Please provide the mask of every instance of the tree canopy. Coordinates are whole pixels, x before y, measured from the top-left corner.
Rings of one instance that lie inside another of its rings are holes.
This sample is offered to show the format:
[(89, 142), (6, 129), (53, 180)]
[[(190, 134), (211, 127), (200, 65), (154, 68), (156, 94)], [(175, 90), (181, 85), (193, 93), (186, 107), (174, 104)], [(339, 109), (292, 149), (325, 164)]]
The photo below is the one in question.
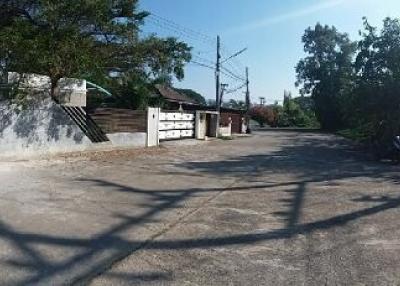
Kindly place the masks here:
[(394, 136), (400, 134), (400, 25), (399, 19), (385, 18), (381, 31), (369, 24), (368, 20), (364, 19), (363, 29), (360, 33), (361, 39), (358, 43), (353, 43), (346, 34), (340, 33), (333, 27), (323, 26), (318, 24), (313, 28), (308, 28), (305, 32), (303, 39), (305, 50), (308, 56), (300, 61), (297, 67), (297, 85), (301, 87), (301, 92), (312, 96), (315, 110), (323, 128), (330, 130), (347, 129), (344, 133), (371, 145), (382, 154), (390, 150)]
[(384, 22), (382, 30), (379, 32), (364, 19), (364, 30), (361, 34), (363, 38), (359, 43), (359, 51), (355, 61), (355, 66), (357, 74), (356, 85), (348, 113), (350, 127), (359, 129), (366, 137), (379, 142), (379, 145), (387, 145), (391, 143), (392, 138), (400, 133), (400, 23), (398, 19), (394, 19), (386, 18)]
[(313, 28), (308, 28), (303, 36), (304, 50), (308, 56), (300, 61), (296, 68), (297, 74), (297, 86), (301, 87), (300, 92), (304, 95), (310, 94), (314, 100), (316, 114), (323, 128), (329, 130), (338, 130), (342, 125), (342, 116), (340, 106), (340, 102), (348, 92), (352, 85), (353, 72), (352, 59), (356, 50), (356, 44), (351, 42), (347, 34), (339, 33), (335, 27), (324, 26), (318, 24)]
[(243, 100), (239, 100), (231, 99), (227, 102), (224, 102), (222, 105), (222, 107), (234, 109), (241, 110), (246, 110), (246, 104)]
[(8, 70), (20, 73), (35, 73), (49, 76), (51, 80), (51, 96), (56, 97), (58, 80), (63, 77), (108, 78), (112, 75), (126, 81), (133, 75), (136, 79), (138, 75), (144, 78), (155, 78), (163, 74), (172, 75), (181, 80), (184, 76), (184, 64), (191, 59), (190, 47), (174, 38), (163, 39), (152, 36), (143, 39), (139, 37), (140, 27), (148, 13), (138, 10), (138, 0), (116, 0), (112, 1), (96, 0), (74, 0), (62, 1), (40, 0), (24, 0), (20, 1), (3, 1), (0, 5), (0, 43), (0, 62), (3, 70)]
[(253, 106), (250, 110), (250, 116), (262, 126), (266, 124), (272, 127), (291, 127), (314, 128), (320, 127), (316, 118), (313, 106), (310, 102), (311, 101), (309, 97), (303, 97), (292, 98), (291, 92), (285, 91), (284, 94), (284, 101), (282, 106), (277, 103), (273, 105), (265, 106)]

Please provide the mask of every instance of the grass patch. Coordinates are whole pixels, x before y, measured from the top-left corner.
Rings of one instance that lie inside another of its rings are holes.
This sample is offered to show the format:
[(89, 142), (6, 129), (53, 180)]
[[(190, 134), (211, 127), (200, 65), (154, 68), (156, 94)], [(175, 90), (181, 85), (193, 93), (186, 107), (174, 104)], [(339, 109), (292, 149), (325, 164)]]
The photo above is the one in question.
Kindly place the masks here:
[(370, 134), (366, 133), (365, 130), (356, 128), (352, 129), (346, 129), (338, 131), (337, 134), (348, 139), (358, 142), (365, 142), (370, 136)]

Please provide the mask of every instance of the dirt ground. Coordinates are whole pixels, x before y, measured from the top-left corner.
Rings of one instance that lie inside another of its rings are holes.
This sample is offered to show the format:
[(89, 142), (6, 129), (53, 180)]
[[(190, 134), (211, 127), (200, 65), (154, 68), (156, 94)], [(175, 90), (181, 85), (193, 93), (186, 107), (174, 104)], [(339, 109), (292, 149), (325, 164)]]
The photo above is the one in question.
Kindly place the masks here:
[(346, 141), (331, 135), (295, 132), (261, 132), (250, 138), (175, 146), (171, 144), (164, 148), (141, 151), (90, 154), (85, 157), (65, 158), (61, 157), (48, 161), (0, 163), (0, 285), (280, 285), (400, 285), (400, 168), (369, 161)]

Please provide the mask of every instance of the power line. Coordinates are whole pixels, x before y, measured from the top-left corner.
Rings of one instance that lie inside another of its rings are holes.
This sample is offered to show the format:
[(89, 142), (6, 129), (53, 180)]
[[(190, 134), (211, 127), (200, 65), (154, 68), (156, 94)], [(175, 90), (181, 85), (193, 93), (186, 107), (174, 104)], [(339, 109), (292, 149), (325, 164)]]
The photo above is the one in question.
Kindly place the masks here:
[(215, 65), (215, 62), (209, 59), (204, 58), (196, 55), (192, 55), (192, 57), (197, 58), (199, 60), (204, 61), (210, 64)]
[[(245, 66), (239, 61), (237, 57), (235, 57), (230, 59), (231, 64), (230, 65), (234, 66), (238, 69), (241, 70), (245, 70)], [(222, 49), (226, 54), (231, 55), (232, 53), (226, 46), (222, 45)], [(229, 64), (229, 61), (228, 62)]]
[(228, 61), (228, 63), (227, 61), (224, 65), (229, 67), (229, 69), (231, 69), (234, 73), (239, 74), (241, 74), (243, 70), (238, 68), (238, 67), (234, 65)]
[[(237, 81), (245, 81), (245, 79), (228, 69), (222, 66), (221, 67), (221, 73), (222, 73), (227, 76)], [(216, 64), (212, 61), (196, 55), (193, 55), (193, 57), (200, 61), (208, 62), (207, 63), (207, 65), (214, 65)]]
[(172, 32), (176, 38), (185, 39), (185, 41), (189, 42), (192, 41), (208, 45), (212, 45), (210, 43), (203, 40), (192, 35), (184, 33), (184, 32), (177, 29), (173, 27), (167, 26), (155, 20), (149, 19), (148, 23), (149, 23), (156, 26), (169, 32)]
[[(228, 73), (233, 77), (239, 80), (244, 81), (245, 81), (245, 79), (237, 74), (236, 72), (229, 69), (221, 65), (221, 69), (222, 69), (227, 73)], [(194, 57), (200, 60), (207, 62), (207, 63), (215, 65), (216, 63), (213, 61), (209, 59), (204, 58), (197, 55), (192, 55), (192, 57)]]
[(201, 42), (208, 45), (215, 45), (215, 40), (212, 38), (201, 33), (188, 28), (186, 28), (178, 24), (174, 23), (174, 22), (161, 17), (153, 15), (151, 15), (146, 19), (148, 20), (153, 24), (157, 25), (161, 28), (169, 30), (179, 34), (187, 38)]
[(152, 13), (148, 16), (151, 17), (153, 17), (159, 20), (169, 24), (169, 25), (174, 26), (179, 29), (185, 31), (185, 32), (190, 34), (194, 34), (207, 40), (213, 43), (216, 41), (211, 37), (201, 32), (193, 30), (193, 29), (186, 27), (173, 21), (160, 16), (155, 14), (156, 13)]
[[(243, 69), (244, 71), (245, 69), (244, 65), (240, 62), (236, 56), (234, 57), (230, 57), (224, 64), (229, 66), (230, 68), (231, 69), (235, 71), (235, 73), (242, 73)], [(232, 55), (232, 52), (225, 47), (223, 46), (222, 48), (224, 52), (224, 54), (231, 55)]]
[[(245, 79), (233, 71), (232, 71), (225, 67), (221, 65), (221, 69), (227, 73), (232, 77), (236, 79), (241, 81), (245, 81)], [(211, 64), (215, 65), (216, 63), (213, 61), (196, 55), (192, 55), (193, 57), (197, 59), (208, 63)]]
[(194, 53), (198, 55), (212, 54), (210, 53), (214, 54), (215, 52), (215, 50), (199, 51), (201, 50), (193, 50), (193, 54)]
[(222, 61), (222, 63), (224, 63), (238, 56), (247, 50), (247, 48), (245, 48), (241, 50), (230, 56)]
[(238, 80), (243, 81), (242, 79), (238, 79), (237, 77), (230, 74), (222, 70), (221, 69), (221, 73), (228, 77), (229, 77), (237, 82)]
[[(246, 81), (242, 78), (241, 78), (233, 73), (229, 70), (223, 67), (222, 68), (221, 73), (226, 76), (232, 79), (236, 82), (241, 81)], [(193, 59), (189, 62), (203, 67), (205, 67), (214, 70), (215, 70), (215, 66), (213, 66), (208, 63), (203, 63), (197, 60), (193, 60)]]
[[(215, 67), (199, 62), (195, 60), (191, 60), (189, 63), (193, 64), (206, 68), (213, 70), (215, 70)], [(232, 79), (236, 82), (238, 81), (237, 78), (223, 71), (221, 71), (221, 73), (228, 77)]]
[(177, 38), (183, 38), (188, 39), (192, 41), (200, 42), (207, 45), (212, 45), (215, 43), (211, 43), (201, 38), (195, 36), (191, 34), (185, 33), (184, 31), (180, 30), (175, 27), (164, 24), (157, 20), (154, 20), (150, 18), (148, 18), (148, 23), (149, 23), (158, 27), (159, 28), (172, 32), (177, 35), (178, 35)]
[[(151, 21), (149, 22), (161, 28), (166, 30), (171, 31), (179, 35), (179, 37), (187, 38), (196, 41), (210, 45), (215, 45), (215, 40), (211, 37), (203, 33), (184, 26), (173, 21), (160, 16), (152, 12), (147, 19)], [(241, 65), (243, 68), (243, 65), (237, 61), (235, 56), (239, 53), (235, 53), (234, 56), (231, 56), (225, 60), (225, 64), (229, 66), (233, 71), (226, 69), (226, 72), (239, 79), (242, 80), (244, 79), (237, 75), (239, 73), (245, 69), (240, 67)], [(222, 50), (228, 54), (233, 55), (226, 47), (221, 45)], [(205, 61), (210, 62), (208, 59)]]
[[(215, 45), (215, 39), (205, 34), (183, 26), (171, 20), (165, 18), (153, 13), (152, 12), (148, 18), (152, 24), (156, 25), (161, 28), (177, 33), (181, 37), (188, 38), (192, 40), (204, 43), (208, 45)], [(240, 70), (244, 70), (244, 65), (237, 60), (235, 56), (231, 56), (231, 57), (225, 60), (225, 62), (230, 68), (235, 70), (236, 74)], [(221, 47), (224, 52), (228, 54), (232, 54), (226, 47), (221, 45)]]
[(221, 69), (227, 73), (232, 77), (236, 79), (245, 82), (243, 81), (247, 81), (245, 79), (237, 75), (228, 69), (224, 67), (221, 67)]
[(225, 94), (229, 94), (234, 93), (244, 88), (245, 87), (247, 83), (245, 83), (235, 88), (228, 90), (227, 90)]
[(215, 67), (202, 63), (199, 62), (194, 60), (191, 60), (190, 63), (203, 67), (208, 68), (214, 70), (215, 68)]
[[(204, 57), (202, 52), (197, 52), (192, 50), (192, 58), (190, 64), (209, 69), (214, 70), (216, 74), (217, 85), (217, 103), (220, 96), (220, 75), (223, 75), (233, 81), (235, 86), (237, 82), (241, 82), (239, 86), (233, 89), (229, 90), (227, 94), (234, 93), (242, 89), (245, 85), (246, 79), (240, 75), (244, 69), (244, 65), (237, 60), (237, 56), (244, 52), (246, 49), (241, 50), (235, 53), (231, 53), (226, 47), (222, 47), (218, 36), (217, 43), (217, 61), (212, 60)], [(174, 34), (179, 36), (176, 38), (191, 39), (187, 41), (190, 46), (190, 41), (195, 41), (195, 42), (214, 46), (216, 42), (214, 38), (205, 34), (179, 24), (173, 21), (157, 15), (153, 13), (146, 19), (150, 22), (149, 23)], [(221, 53), (221, 49), (225, 51), (224, 55)], [(229, 56), (225, 56), (226, 52)], [(222, 66), (223, 63), (226, 66)]]

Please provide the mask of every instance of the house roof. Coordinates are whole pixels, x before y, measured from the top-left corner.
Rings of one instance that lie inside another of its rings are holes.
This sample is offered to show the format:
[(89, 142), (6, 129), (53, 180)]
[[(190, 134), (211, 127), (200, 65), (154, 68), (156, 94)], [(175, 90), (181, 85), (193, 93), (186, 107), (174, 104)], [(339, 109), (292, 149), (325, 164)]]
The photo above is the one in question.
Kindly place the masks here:
[(162, 97), (168, 101), (189, 104), (194, 104), (192, 105), (198, 104), (197, 102), (186, 95), (178, 92), (172, 88), (169, 87), (164, 85), (157, 84), (155, 87), (158, 92)]

